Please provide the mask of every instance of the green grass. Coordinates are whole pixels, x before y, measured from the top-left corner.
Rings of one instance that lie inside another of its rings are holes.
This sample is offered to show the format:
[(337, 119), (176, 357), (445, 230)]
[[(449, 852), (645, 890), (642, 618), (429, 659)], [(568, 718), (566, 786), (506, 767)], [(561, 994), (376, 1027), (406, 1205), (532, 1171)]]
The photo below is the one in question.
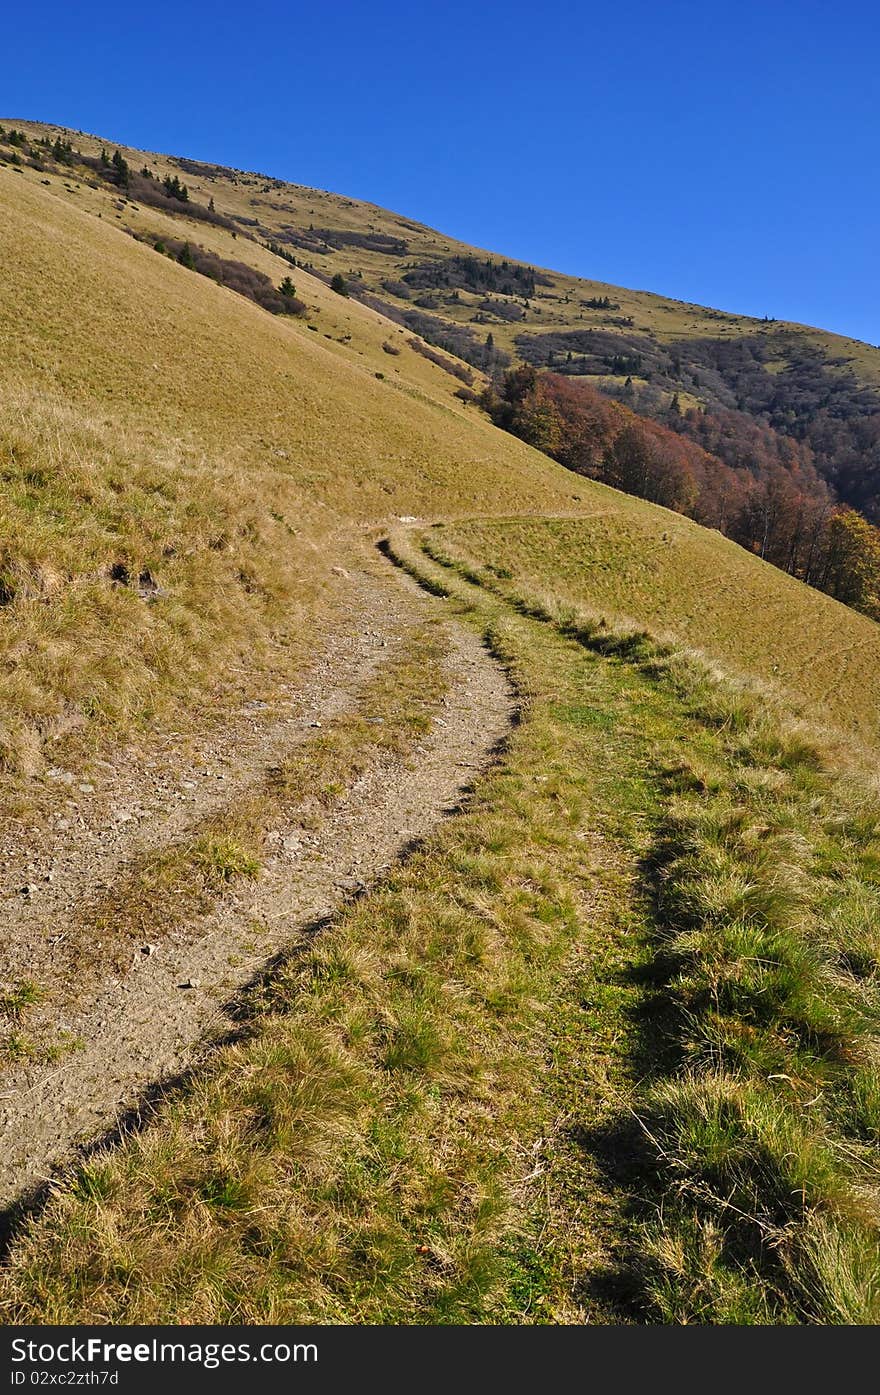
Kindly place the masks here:
[[(635, 1014), (641, 1040), (630, 1044), (638, 1084), (627, 1091), (627, 1114), (607, 1120), (593, 1142), (602, 1151), (602, 1135), (615, 1171), (628, 1153), (623, 1184), (636, 1230), (620, 1245), (614, 1284), (643, 1315), (666, 1322), (876, 1322), (880, 1289), (873, 1187), (877, 1116), (875, 1055), (880, 1031), (880, 974), (872, 928), (880, 922), (880, 802), (875, 789), (833, 776), (819, 751), (748, 692), (724, 683), (642, 631), (611, 632), (606, 624), (548, 605), (520, 600), (519, 605), (596, 652), (621, 656), (676, 697), (679, 710), (671, 761), (655, 770), (654, 802), (640, 790), (638, 807), (652, 822), (651, 846), (640, 860), (641, 884), (651, 907), (642, 938), (649, 959), (636, 969), (651, 988)], [(464, 562), (451, 571), (474, 578), (474, 567)], [(626, 1142), (626, 1119), (637, 1120), (638, 1132)], [(630, 1160), (642, 1154), (641, 1174)]]
[(835, 779), (799, 735), (781, 731), (747, 693), (712, 686), (705, 673), (649, 639), (525, 616), (397, 540), (397, 551), (482, 630), (518, 685), (523, 719), (467, 806), (376, 891), (342, 913), (320, 938), (286, 963), (253, 1006), (249, 1036), (222, 1051), (134, 1137), (71, 1174), (39, 1217), (22, 1219), (0, 1289), (6, 1321), (687, 1322), (873, 1322), (875, 1226), (867, 1200), (878, 1109), (872, 900), (877, 890), (876, 811), (868, 796)]
[(880, 745), (880, 626), (753, 557), (728, 540), (685, 519), (629, 499), (626, 507), (602, 507), (584, 518), (473, 520), (450, 523), (430, 534), (431, 553), (466, 565), (475, 579), (509, 596), (547, 602), (557, 615), (567, 609), (606, 623), (612, 630), (646, 628), (682, 649), (696, 650), (723, 673), (752, 681), (815, 726), (838, 728), (851, 755), (864, 759), (858, 748)]
[[(543, 689), (560, 662), (566, 709), (583, 701), (585, 684), (604, 697), (603, 672), (581, 648), (514, 617), (486, 618), (492, 643), (516, 676), (528, 714), (498, 766), (482, 781), (472, 803), (377, 891), (349, 910), (269, 985), (249, 1039), (223, 1051), (184, 1096), (166, 1102), (150, 1129), (76, 1176), (15, 1246), (4, 1289), (5, 1313), (79, 1314), (130, 1322), (150, 1315), (175, 1320), (509, 1321), (554, 1319), (559, 1294), (538, 1306), (531, 1261), (522, 1239), (530, 1226), (524, 1194), (537, 1140), (551, 1132), (542, 1087), (546, 1074), (541, 1023), (596, 892), (583, 836), (605, 795), (594, 788), (590, 731), (554, 711), (558, 698)], [(628, 676), (621, 670), (620, 704), (627, 703)]]
[(20, 1022), (26, 1009), (40, 1002), (43, 996), (43, 992), (39, 985), (30, 980), (20, 980), (0, 992), (0, 1015), (16, 1023)]

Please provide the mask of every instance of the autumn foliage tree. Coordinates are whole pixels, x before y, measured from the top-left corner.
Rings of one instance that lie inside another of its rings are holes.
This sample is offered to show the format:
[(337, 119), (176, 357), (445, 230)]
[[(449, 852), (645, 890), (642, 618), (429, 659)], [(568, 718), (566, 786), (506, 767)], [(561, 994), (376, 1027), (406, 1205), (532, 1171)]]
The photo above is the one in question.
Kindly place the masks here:
[[(681, 513), (721, 532), (758, 556), (876, 618), (880, 618), (880, 531), (855, 511), (838, 506), (829, 487), (813, 467), (810, 449), (732, 411), (705, 424), (677, 416), (670, 426), (639, 414), (581, 382), (524, 364), (507, 373), (499, 389), (488, 388), (481, 400), (496, 423), (576, 472)], [(725, 458), (704, 448), (702, 440), (715, 443)]]
[(880, 620), (880, 531), (854, 510), (845, 507), (835, 510), (830, 519), (828, 527), (823, 588), (846, 604)]
[(699, 493), (703, 451), (657, 424), (641, 418), (627, 408), (570, 379), (539, 371), (525, 364), (506, 375), (499, 395), (490, 391), (483, 399), (495, 421), (573, 470), (682, 512), (691, 512)]

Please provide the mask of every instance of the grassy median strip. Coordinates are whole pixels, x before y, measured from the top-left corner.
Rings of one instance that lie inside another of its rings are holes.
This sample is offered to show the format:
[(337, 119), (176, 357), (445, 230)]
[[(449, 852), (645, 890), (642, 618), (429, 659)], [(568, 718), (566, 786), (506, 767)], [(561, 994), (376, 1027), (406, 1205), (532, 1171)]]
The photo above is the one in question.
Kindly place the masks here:
[(441, 629), (432, 621), (409, 632), (404, 647), (389, 658), (359, 693), (355, 710), (331, 719), (320, 732), (292, 750), (268, 775), (264, 783), (220, 812), (204, 820), (178, 844), (144, 859), (121, 885), (117, 885), (90, 910), (90, 923), (96, 928), (126, 944), (208, 911), (216, 898), (241, 879), (256, 876), (262, 864), (266, 834), (295, 811), (299, 823), (314, 824), (380, 755), (403, 755), (413, 742), (428, 732), (449, 685), (444, 665), (448, 646)]
[[(277, 826), (306, 825), (313, 828), (370, 765), (386, 756), (400, 756), (429, 731), (450, 683), (447, 669), (448, 639), (434, 619), (411, 629), (402, 648), (393, 650), (357, 695), (355, 708), (334, 718), (302, 744), (293, 748), (262, 782), (190, 828), (184, 837), (168, 846), (146, 853), (120, 878), (87, 900), (55, 950), (55, 966), (66, 963), (71, 992), (81, 993), (85, 985), (111, 971), (125, 973), (136, 946), (159, 942), (170, 933), (191, 926), (214, 909), (219, 900), (259, 874), (265, 855), (267, 835)], [(23, 1054), (20, 1019), (0, 1004), (0, 1059), (14, 1065)], [(22, 1008), (38, 1003), (55, 991), (22, 1001)]]

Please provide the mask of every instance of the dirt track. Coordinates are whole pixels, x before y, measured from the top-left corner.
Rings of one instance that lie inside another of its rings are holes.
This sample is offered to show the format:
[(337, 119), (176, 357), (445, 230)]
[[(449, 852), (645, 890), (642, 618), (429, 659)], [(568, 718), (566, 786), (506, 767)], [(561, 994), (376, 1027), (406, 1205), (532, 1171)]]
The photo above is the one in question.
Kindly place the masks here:
[[(52, 1064), (16, 1066), (0, 1077), (0, 1203), (40, 1183), (78, 1146), (105, 1130), (141, 1099), (146, 1088), (188, 1066), (217, 1034), (229, 1029), (233, 999), (277, 951), (292, 945), (359, 888), (371, 883), (454, 806), (510, 725), (513, 700), (505, 675), (471, 631), (453, 624), (449, 629), (448, 694), (430, 732), (407, 758), (382, 758), (366, 771), (313, 834), (295, 824), (276, 833), (260, 876), (185, 931), (170, 932), (152, 952), (136, 951), (130, 968), (73, 997), (66, 981), (64, 1016), (51, 1024), (78, 1039), (82, 1047)], [(284, 752), (309, 739), (314, 725), (354, 707), (356, 691), (433, 603), (409, 580), (379, 561), (351, 577), (351, 624), (330, 637), (311, 674), (267, 709), (246, 706), (183, 766), (174, 749), (137, 768), (108, 768), (100, 788), (65, 771), (57, 774), (71, 805), (30, 849), (27, 862), (7, 861), (0, 902), (4, 923), (2, 978), (11, 983), (27, 976), (48, 988), (50, 1004), (64, 966), (60, 947), (84, 896), (96, 886), (111, 885), (137, 855), (178, 838), (193, 822), (246, 792)]]

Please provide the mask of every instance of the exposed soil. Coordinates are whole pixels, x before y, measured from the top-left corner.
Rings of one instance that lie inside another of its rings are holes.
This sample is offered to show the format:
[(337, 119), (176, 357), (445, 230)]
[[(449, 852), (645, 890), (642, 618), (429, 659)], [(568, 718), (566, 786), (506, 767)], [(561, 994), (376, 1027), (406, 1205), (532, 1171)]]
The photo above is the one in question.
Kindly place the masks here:
[(295, 822), (273, 831), (261, 875), (218, 903), (212, 913), (135, 951), (128, 971), (71, 985), (69, 943), (79, 906), (98, 888), (112, 885), (143, 852), (170, 844), (204, 816), (225, 806), (262, 780), (268, 768), (315, 733), (312, 727), (355, 707), (357, 691), (434, 603), (409, 580), (378, 562), (351, 574), (351, 623), (329, 637), (317, 663), (299, 685), (231, 712), (228, 724), (204, 742), (166, 740), (164, 749), (82, 777), (71, 771), (52, 772), (64, 800), (60, 813), (38, 833), (25, 854), (2, 848), (0, 976), (9, 983), (34, 979), (49, 996), (37, 1015), (44, 1027), (79, 1043), (52, 1063), (14, 1065), (0, 1079), (0, 1201), (7, 1203), (47, 1178), (78, 1146), (105, 1130), (142, 1098), (147, 1087), (182, 1070), (232, 1025), (235, 1000), (274, 954), (289, 947), (384, 871), (457, 803), (510, 725), (513, 698), (504, 674), (470, 630), (449, 623), (448, 693), (430, 731), (406, 757), (381, 756), (311, 832)]

